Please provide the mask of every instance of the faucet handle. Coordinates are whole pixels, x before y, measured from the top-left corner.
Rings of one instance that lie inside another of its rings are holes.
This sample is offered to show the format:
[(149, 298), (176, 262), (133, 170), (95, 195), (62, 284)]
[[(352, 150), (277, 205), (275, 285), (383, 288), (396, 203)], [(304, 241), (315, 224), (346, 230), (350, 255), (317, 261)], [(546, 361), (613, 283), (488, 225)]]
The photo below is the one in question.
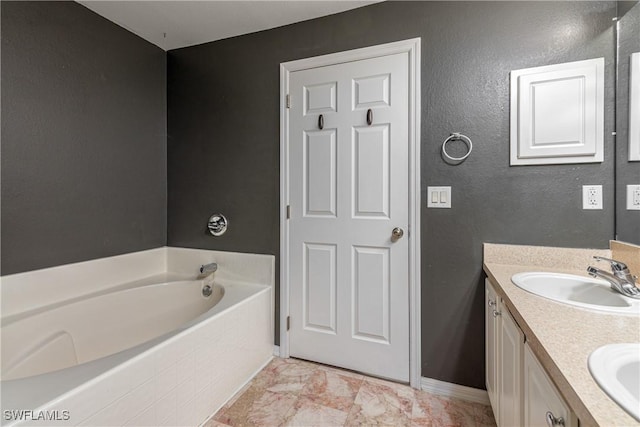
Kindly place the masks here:
[(610, 263), (612, 271), (616, 272), (629, 273), (629, 271), (627, 265), (623, 262), (608, 258), (599, 256), (594, 256), (593, 258), (597, 261), (606, 261)]

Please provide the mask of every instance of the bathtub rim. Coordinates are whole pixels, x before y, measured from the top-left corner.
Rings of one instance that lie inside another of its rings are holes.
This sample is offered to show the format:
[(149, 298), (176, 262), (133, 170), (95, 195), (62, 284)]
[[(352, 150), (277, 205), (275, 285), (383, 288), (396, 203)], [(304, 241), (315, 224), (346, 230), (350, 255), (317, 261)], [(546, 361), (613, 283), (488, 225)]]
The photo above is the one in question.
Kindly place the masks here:
[[(269, 285), (275, 289), (275, 255), (246, 252), (237, 252), (184, 247), (179, 246), (162, 246), (134, 252), (60, 265), (0, 276), (0, 315), (5, 316), (20, 313), (54, 303), (84, 296), (91, 293), (167, 274), (176, 274), (192, 277), (196, 274), (198, 266), (212, 262), (216, 262), (220, 268), (215, 274), (218, 279), (252, 284), (256, 283)], [(88, 282), (89, 277), (93, 279)]]

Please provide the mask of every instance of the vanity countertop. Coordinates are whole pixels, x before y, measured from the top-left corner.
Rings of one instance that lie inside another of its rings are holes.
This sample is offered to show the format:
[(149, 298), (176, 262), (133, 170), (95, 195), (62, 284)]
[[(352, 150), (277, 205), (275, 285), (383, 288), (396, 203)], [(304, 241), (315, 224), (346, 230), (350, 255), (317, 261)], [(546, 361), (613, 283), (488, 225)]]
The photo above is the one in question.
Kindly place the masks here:
[(508, 308), (514, 319), (523, 331), (530, 346), (564, 398), (579, 419), (581, 426), (640, 426), (639, 422), (629, 415), (602, 391), (590, 374), (587, 363), (590, 353), (602, 345), (614, 343), (640, 342), (640, 316), (603, 313), (577, 308), (540, 297), (516, 287), (511, 281), (512, 275), (523, 272), (543, 271), (565, 273), (586, 276), (586, 267), (592, 263), (592, 255), (611, 257), (611, 253), (606, 250), (591, 250), (527, 247), (521, 246), (484, 244), (484, 270)]

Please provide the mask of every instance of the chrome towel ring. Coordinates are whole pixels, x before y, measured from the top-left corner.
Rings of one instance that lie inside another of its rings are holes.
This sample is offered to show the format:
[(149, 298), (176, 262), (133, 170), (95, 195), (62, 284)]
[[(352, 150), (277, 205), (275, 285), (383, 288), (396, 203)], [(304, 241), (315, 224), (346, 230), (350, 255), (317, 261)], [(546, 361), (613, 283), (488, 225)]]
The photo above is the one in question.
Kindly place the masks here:
[[(464, 161), (471, 153), (473, 148), (472, 141), (466, 136), (458, 132), (450, 133), (450, 136), (446, 138), (443, 142), (442, 147), (442, 152), (445, 157), (450, 160), (458, 162)], [(448, 154), (446, 150), (446, 144), (453, 140), (461, 140), (467, 145), (468, 149), (466, 154), (460, 157), (453, 157)]]

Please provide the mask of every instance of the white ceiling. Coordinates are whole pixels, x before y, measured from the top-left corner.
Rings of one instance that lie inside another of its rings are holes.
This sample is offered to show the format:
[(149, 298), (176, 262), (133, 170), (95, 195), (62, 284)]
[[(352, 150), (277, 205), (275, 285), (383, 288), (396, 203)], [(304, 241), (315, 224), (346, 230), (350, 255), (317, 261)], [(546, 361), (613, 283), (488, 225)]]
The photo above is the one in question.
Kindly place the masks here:
[(192, 1), (114, 0), (107, 1), (77, 0), (84, 6), (165, 50), (189, 46), (272, 28), (337, 13), (375, 3), (382, 0), (346, 0), (342, 1), (290, 0), (279, 1), (261, 0), (249, 1), (245, 0), (225, 1), (212, 0), (206, 1)]

